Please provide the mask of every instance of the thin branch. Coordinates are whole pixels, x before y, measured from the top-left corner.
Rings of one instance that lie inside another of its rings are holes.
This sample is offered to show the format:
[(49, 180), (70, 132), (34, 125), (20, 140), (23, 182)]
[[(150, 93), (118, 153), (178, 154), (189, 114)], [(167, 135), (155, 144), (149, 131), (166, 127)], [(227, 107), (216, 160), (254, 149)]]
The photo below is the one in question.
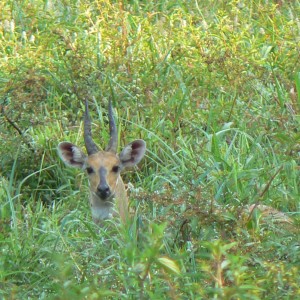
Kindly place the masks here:
[(264, 196), (264, 195), (268, 190), (271, 184), (275, 178), (283, 168), (283, 166), (281, 166), (270, 179), (269, 181), (259, 195), (259, 198), (256, 202), (251, 211), (248, 217), (248, 221), (247, 219), (248, 222), (252, 216), (254, 210), (259, 204), (259, 199), (261, 198)]
[(1, 112), (3, 115), (5, 119), (9, 124), (9, 125), (13, 127), (24, 140), (24, 141), (28, 148), (32, 153), (35, 153), (35, 151), (32, 147), (30, 143), (25, 139), (25, 136), (24, 131), (21, 130), (17, 124), (13, 120), (9, 118), (7, 114), (5, 113), (4, 106), (1, 106)]
[(19, 135), (23, 136), (23, 134), (22, 130), (18, 127), (16, 123), (7, 116), (4, 110), (4, 106), (1, 107), (1, 112), (8, 123), (15, 129), (16, 129), (19, 134)]

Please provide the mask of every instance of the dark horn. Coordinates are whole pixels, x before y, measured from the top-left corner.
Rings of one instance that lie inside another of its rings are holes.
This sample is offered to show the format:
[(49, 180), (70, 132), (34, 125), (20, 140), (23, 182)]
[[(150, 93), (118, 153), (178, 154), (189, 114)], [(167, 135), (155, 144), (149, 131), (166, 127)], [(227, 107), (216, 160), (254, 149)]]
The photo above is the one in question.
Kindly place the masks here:
[(109, 151), (115, 153), (117, 152), (118, 141), (117, 130), (116, 125), (114, 119), (112, 105), (111, 101), (109, 101), (109, 109), (108, 113), (109, 121), (110, 139), (109, 143), (106, 149), (106, 151)]
[(91, 121), (89, 113), (88, 105), (88, 101), (86, 99), (85, 101), (85, 108), (84, 127), (84, 139), (85, 145), (88, 155), (90, 155), (98, 152), (99, 150), (97, 146), (94, 142), (92, 138), (91, 131)]

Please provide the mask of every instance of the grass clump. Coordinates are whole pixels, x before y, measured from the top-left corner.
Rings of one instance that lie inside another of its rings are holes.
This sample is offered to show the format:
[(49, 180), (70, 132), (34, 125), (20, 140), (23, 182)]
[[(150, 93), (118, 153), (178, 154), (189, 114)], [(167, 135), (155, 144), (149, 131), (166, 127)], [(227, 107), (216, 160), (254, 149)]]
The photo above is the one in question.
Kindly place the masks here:
[[(299, 297), (299, 149), (300, 72), (299, 65), (299, 3), (287, 1), (147, 1), (76, 1), (11, 1), (0, 3), (0, 145), (0, 233), (1, 251), (0, 272), (0, 295), (4, 299), (233, 299), (293, 299)], [(108, 221), (102, 229), (92, 223), (87, 201), (88, 187), (84, 174), (63, 167), (56, 153), (56, 145), (65, 139), (82, 146), (82, 125), (83, 99), (90, 99), (94, 135), (101, 146), (108, 140), (106, 110), (109, 98), (113, 100), (118, 123), (120, 144), (124, 145), (139, 137), (147, 141), (148, 152), (138, 171), (124, 174), (124, 181), (128, 183), (131, 205), (135, 213), (131, 222), (121, 227), (116, 220)]]

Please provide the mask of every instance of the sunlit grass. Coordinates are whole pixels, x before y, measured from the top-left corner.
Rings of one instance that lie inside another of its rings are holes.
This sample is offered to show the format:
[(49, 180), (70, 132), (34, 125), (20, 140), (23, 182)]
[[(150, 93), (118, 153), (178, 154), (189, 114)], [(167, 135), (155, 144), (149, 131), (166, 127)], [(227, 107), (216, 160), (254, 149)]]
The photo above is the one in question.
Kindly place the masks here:
[[(299, 2), (283, 1), (160, 1), (76, 1), (12, 1), (0, 3), (0, 144), (0, 218), (0, 296), (5, 299), (203, 299), (293, 299), (299, 297), (299, 207), (299, 90)], [(109, 98), (113, 100), (119, 131), (120, 148), (136, 138), (145, 139), (148, 149), (146, 157), (136, 169), (124, 174), (134, 213), (131, 223), (121, 226), (115, 219), (99, 228), (92, 222), (88, 205), (88, 183), (83, 173), (65, 167), (59, 160), (56, 151), (58, 142), (68, 140), (83, 147), (83, 99), (90, 100), (95, 140), (103, 148), (108, 139), (107, 105)], [(262, 209), (249, 212), (251, 205)]]

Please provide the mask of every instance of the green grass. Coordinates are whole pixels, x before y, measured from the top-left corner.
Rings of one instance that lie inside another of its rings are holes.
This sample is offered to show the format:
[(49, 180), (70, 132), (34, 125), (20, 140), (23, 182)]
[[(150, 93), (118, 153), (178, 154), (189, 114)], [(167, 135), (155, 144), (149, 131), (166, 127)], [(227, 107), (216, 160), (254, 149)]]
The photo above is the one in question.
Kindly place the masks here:
[[(300, 297), (300, 244), (299, 149), (300, 73), (299, 55), (300, 45), (299, 1), (51, 1), (13, 1), (0, 2), (0, 191), (0, 297), (4, 299), (295, 299)], [(121, 226), (116, 220), (108, 221), (102, 229), (93, 224), (88, 204), (88, 183), (83, 173), (63, 166), (56, 152), (57, 143), (68, 140), (83, 147), (83, 99), (90, 99), (95, 140), (103, 148), (108, 140), (107, 120), (106, 116), (108, 99), (113, 100), (119, 128), (119, 139), (122, 147), (135, 138), (143, 138), (147, 143), (147, 155), (139, 167), (124, 174), (124, 181), (129, 184), (129, 195), (135, 214), (131, 223)], [(247, 207), (252, 204), (265, 205), (284, 213), (289, 222), (277, 215), (265, 215), (260, 211), (247, 212)]]

